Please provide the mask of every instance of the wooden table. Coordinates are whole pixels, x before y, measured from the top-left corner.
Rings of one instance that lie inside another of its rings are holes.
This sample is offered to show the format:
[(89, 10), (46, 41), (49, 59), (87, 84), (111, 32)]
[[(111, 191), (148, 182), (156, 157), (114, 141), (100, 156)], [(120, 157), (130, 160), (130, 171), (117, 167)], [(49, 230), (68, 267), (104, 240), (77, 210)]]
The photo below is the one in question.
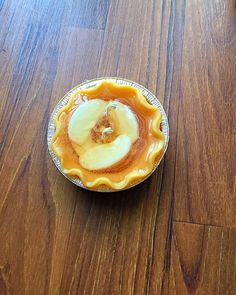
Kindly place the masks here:
[[(0, 294), (171, 294), (236, 295), (236, 135), (235, 117), (236, 87), (236, 6), (234, 0), (178, 0), (174, 1), (144, 0), (82, 0), (78, 1), (48, 0), (0, 0), (0, 193)], [(92, 193), (78, 188), (67, 180), (58, 172), (48, 154), (46, 136), (49, 117), (56, 103), (69, 89), (85, 80), (100, 76), (115, 76), (124, 77), (141, 83), (158, 96), (168, 115), (170, 127), (170, 142), (168, 151), (158, 171), (144, 183), (125, 192), (110, 194)]]

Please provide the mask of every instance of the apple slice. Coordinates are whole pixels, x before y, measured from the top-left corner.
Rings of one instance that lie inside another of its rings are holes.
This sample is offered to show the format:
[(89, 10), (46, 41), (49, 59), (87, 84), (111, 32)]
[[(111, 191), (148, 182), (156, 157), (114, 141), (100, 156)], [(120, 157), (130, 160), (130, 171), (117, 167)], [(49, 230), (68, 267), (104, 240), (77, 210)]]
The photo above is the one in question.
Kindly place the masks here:
[(74, 112), (71, 117), (69, 122), (68, 131), (69, 138), (74, 142), (79, 145), (83, 145), (87, 140), (90, 134), (91, 129), (94, 127), (104, 111), (105, 111), (107, 104), (108, 103), (103, 100), (99, 99), (94, 99), (82, 103)]
[(121, 160), (128, 154), (132, 144), (131, 139), (126, 135), (120, 135), (112, 142), (95, 146), (81, 154), (79, 158), (80, 164), (85, 168), (89, 170), (96, 170), (105, 169), (115, 164)]
[(136, 141), (136, 140), (139, 136), (139, 128), (137, 119), (135, 115), (129, 107), (117, 101), (111, 101), (113, 102), (109, 102), (106, 108), (106, 109), (110, 109), (109, 114), (116, 127), (116, 130), (117, 134), (123, 134), (127, 135), (131, 139), (132, 143)]

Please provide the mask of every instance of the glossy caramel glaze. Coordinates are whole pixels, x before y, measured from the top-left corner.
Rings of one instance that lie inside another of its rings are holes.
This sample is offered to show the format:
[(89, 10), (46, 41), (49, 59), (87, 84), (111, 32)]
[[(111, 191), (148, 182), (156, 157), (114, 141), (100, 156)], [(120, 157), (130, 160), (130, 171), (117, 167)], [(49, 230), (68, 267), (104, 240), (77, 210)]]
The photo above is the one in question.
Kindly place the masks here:
[[(140, 92), (132, 87), (126, 86), (121, 86), (117, 87), (112, 83), (106, 82), (101, 86), (82, 91), (72, 97), (67, 106), (59, 112), (56, 121), (57, 130), (53, 141), (52, 148), (59, 158), (66, 174), (79, 176), (85, 185), (90, 186), (95, 181), (100, 178), (106, 178), (116, 187), (114, 184), (122, 182), (127, 175), (133, 174), (132, 180), (134, 181), (150, 173), (159, 157), (162, 155), (164, 144), (164, 136), (160, 129), (161, 116), (159, 110), (148, 104)], [(92, 171), (83, 168), (80, 164), (78, 155), (75, 151), (75, 144), (71, 142), (68, 136), (68, 125), (71, 115), (75, 108), (85, 100), (95, 99), (98, 98), (108, 101), (116, 100), (128, 106), (134, 113), (138, 122), (139, 130), (139, 138), (133, 144), (127, 156), (114, 165), (108, 168), (100, 170)], [(154, 159), (150, 162), (149, 156), (158, 150)]]

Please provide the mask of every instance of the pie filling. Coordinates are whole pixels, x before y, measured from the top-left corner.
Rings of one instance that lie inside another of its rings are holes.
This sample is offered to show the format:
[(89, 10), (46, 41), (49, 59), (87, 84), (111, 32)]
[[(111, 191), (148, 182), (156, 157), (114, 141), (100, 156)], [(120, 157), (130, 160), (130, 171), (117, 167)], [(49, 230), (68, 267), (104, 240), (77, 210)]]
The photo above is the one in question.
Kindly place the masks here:
[(61, 109), (58, 113), (55, 120), (56, 130), (52, 140), (52, 149), (61, 162), (61, 166), (65, 174), (79, 177), (85, 186), (91, 188), (95, 188), (104, 185), (114, 189), (121, 189), (141, 180), (151, 173), (157, 162), (163, 153), (164, 143), (164, 136), (161, 130), (161, 113), (157, 108), (149, 104), (140, 91), (133, 87), (116, 84), (108, 80), (104, 80), (94, 87), (84, 90), (80, 90), (72, 96), (66, 106)]

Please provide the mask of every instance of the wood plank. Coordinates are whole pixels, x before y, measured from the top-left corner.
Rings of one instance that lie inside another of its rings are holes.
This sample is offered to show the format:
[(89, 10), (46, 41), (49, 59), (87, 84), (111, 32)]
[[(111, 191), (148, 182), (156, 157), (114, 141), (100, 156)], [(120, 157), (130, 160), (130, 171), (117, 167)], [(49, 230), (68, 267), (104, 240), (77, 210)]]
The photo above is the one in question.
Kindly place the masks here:
[[(10, 78), (4, 79), (5, 72), (1, 71), (1, 87), (4, 86), (4, 101), (1, 117), (1, 168), (0, 172), (1, 186), (0, 209), (0, 233), (1, 239), (0, 244), (0, 294), (34, 294), (38, 289), (38, 294), (45, 293), (49, 286), (49, 281), (51, 266), (50, 260), (53, 242), (53, 226), (55, 222), (55, 204), (51, 197), (47, 176), (46, 159), (47, 155), (46, 138), (46, 131), (49, 114), (50, 98), (55, 77), (57, 65), (58, 50), (57, 45), (64, 7), (49, 1), (42, 3), (41, 8), (36, 4), (16, 1), (12, 1), (9, 8), (4, 6), (2, 10), (6, 22), (9, 15), (13, 22), (6, 27), (6, 40), (3, 44), (8, 45), (13, 58), (10, 62), (9, 69), (12, 73)], [(1, 64), (5, 62), (1, 60)]]
[(169, 282), (169, 294), (223, 294), (234, 294), (236, 289), (236, 229), (224, 228), (219, 227), (198, 225), (175, 222), (173, 230), (172, 250), (171, 257), (171, 264)]
[(90, 1), (84, 0), (78, 1), (69, 1), (66, 3), (65, 14), (65, 18), (63, 22), (65, 26), (74, 27), (96, 29), (104, 30), (106, 25), (107, 16), (111, 0)]
[(236, 25), (234, 1), (190, 1), (186, 1), (186, 17), (185, 24), (181, 84), (182, 94), (179, 113), (179, 119), (177, 167), (175, 186), (175, 209), (174, 216), (175, 220), (217, 225), (236, 226), (236, 185), (236, 169), (236, 156), (235, 151), (236, 138), (235, 134), (236, 70)]
[[(2, 119), (4, 115), (4, 111), (6, 107), (7, 103), (7, 97), (14, 70), (14, 64), (15, 64), (20, 51), (20, 46), (22, 42), (28, 21), (27, 17), (23, 18), (22, 11), (23, 10), (20, 4), (13, 1), (9, 1), (5, 2), (2, 1), (0, 5), (0, 11), (1, 15), (0, 22), (0, 70), (1, 84), (0, 93), (1, 97), (0, 102), (0, 115), (1, 127), (4, 122)], [(0, 133), (1, 142), (3, 141), (2, 136), (2, 127)], [(18, 25), (18, 29), (15, 33), (15, 29)]]
[[(160, 197), (156, 214), (156, 218), (152, 246), (152, 259), (149, 268), (148, 293), (153, 294), (167, 294), (169, 281), (168, 276), (170, 265), (172, 230), (172, 226), (174, 206), (174, 187), (177, 170), (176, 166), (177, 148), (178, 124), (179, 103), (182, 94), (179, 81), (179, 76), (181, 76), (182, 68), (182, 49), (183, 31), (185, 24), (185, 1), (179, 1), (178, 3), (171, 2), (169, 8), (170, 12), (168, 17), (162, 16), (168, 21), (168, 32), (166, 48), (163, 49), (167, 55), (166, 66), (166, 75), (164, 92), (165, 102), (168, 97), (168, 109), (170, 129), (170, 141), (167, 155), (165, 156), (163, 173), (161, 185)], [(162, 26), (167, 26), (166, 24)]]

